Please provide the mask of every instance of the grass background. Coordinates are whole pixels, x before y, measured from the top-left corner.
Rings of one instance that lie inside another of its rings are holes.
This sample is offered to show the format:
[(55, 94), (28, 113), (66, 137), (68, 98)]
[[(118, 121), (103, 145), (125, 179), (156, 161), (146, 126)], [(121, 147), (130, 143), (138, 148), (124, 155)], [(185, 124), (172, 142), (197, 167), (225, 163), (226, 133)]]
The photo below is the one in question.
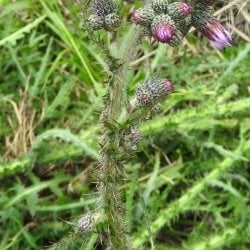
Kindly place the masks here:
[[(249, 2), (240, 0), (216, 5), (216, 14), (234, 33), (235, 45), (221, 52), (213, 50), (201, 35), (192, 30), (181, 47), (174, 48), (145, 41), (141, 47), (136, 60), (132, 62), (127, 77), (129, 84), (128, 94), (132, 94), (137, 82), (154, 74), (172, 79), (175, 85), (175, 92), (164, 103), (163, 110), (157, 117), (141, 126), (144, 137), (140, 150), (127, 165), (127, 180), (121, 188), (126, 206), (126, 220), (138, 250), (143, 243), (146, 250), (151, 248), (150, 237), (155, 239), (155, 249), (233, 249), (250, 249), (250, 173), (249, 169), (250, 151), (250, 85)], [(91, 42), (79, 24), (79, 1), (31, 0), (8, 1), (0, 0), (0, 189), (0, 249), (42, 249), (48, 246), (60, 249), (101, 249), (97, 233), (82, 236), (72, 233), (72, 222), (84, 213), (96, 209), (95, 169), (98, 152), (98, 135), (100, 128), (98, 118), (102, 108), (102, 97), (107, 89), (103, 81), (105, 73), (105, 63), (97, 46)], [(140, 5), (140, 1), (123, 1), (124, 22), (128, 25), (127, 14)], [(149, 238), (144, 236), (150, 226), (151, 230)]]

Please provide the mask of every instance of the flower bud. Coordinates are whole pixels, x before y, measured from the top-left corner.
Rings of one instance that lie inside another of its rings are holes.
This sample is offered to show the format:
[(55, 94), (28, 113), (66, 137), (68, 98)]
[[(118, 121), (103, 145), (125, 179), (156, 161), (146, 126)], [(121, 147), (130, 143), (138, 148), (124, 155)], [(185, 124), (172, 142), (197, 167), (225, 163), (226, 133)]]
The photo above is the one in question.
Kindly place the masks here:
[(168, 9), (168, 0), (156, 0), (152, 1), (151, 5), (153, 10), (156, 12), (154, 13), (161, 14), (166, 14)]
[(75, 232), (82, 233), (86, 233), (92, 231), (93, 225), (93, 219), (91, 215), (89, 214), (87, 214), (83, 216), (78, 220), (77, 220), (74, 227), (75, 227)]
[(110, 14), (106, 16), (105, 17), (105, 22), (104, 20), (105, 25), (105, 29), (111, 31), (119, 27), (120, 23), (120, 19), (118, 15), (114, 13)]
[(231, 33), (224, 28), (217, 19), (214, 18), (209, 12), (200, 10), (196, 10), (192, 18), (193, 24), (199, 31), (209, 39), (212, 46), (218, 49), (222, 49), (227, 46), (231, 46), (232, 44), (232, 37)]
[(124, 145), (126, 149), (131, 150), (136, 150), (138, 145), (141, 141), (143, 139), (143, 135), (141, 133), (138, 128), (134, 127), (133, 127), (128, 131), (127, 132), (124, 137)]
[(97, 30), (104, 29), (108, 31), (111, 31), (119, 27), (120, 23), (118, 12), (118, 5), (116, 1), (114, 0), (93, 0), (92, 8), (94, 14), (90, 16), (87, 20), (87, 22), (91, 30)]
[(154, 11), (150, 8), (146, 7), (144, 8), (140, 8), (134, 11), (132, 17), (133, 21), (137, 24), (144, 26), (150, 26), (152, 21), (153, 21), (154, 15)]
[(99, 30), (103, 28), (103, 19), (96, 15), (92, 15), (90, 16), (89, 16), (87, 20), (87, 24), (91, 30)]
[(118, 11), (118, 5), (116, 1), (114, 0), (93, 0), (93, 9), (94, 13), (98, 16), (103, 17), (112, 13), (117, 13)]
[(184, 2), (176, 2), (169, 4), (168, 11), (169, 16), (173, 19), (176, 25), (179, 29), (185, 35), (187, 34), (191, 26), (191, 19), (192, 7), (188, 4)]
[(191, 14), (192, 8), (190, 5), (184, 2), (176, 2), (169, 4), (168, 11), (169, 15), (170, 13), (172, 17), (175, 18), (185, 17)]
[(176, 46), (182, 43), (183, 36), (182, 32), (178, 29), (177, 28), (174, 21), (167, 15), (159, 15), (158, 17), (157, 15), (153, 21), (151, 28), (153, 36), (157, 41), (164, 43), (166, 43), (172, 46)]
[(150, 79), (137, 85), (136, 89), (136, 93), (137, 105), (141, 107), (151, 106), (162, 100), (169, 94), (173, 91), (173, 83), (169, 80), (164, 80), (153, 78)]

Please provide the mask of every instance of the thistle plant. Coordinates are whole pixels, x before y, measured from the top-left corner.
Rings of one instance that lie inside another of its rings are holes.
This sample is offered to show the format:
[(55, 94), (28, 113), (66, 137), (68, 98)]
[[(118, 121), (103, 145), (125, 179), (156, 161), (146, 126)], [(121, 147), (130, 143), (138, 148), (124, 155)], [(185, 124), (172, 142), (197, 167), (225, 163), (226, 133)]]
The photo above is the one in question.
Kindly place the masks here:
[[(121, 11), (118, 4), (115, 0), (94, 0), (84, 6), (83, 13), (84, 26), (88, 32), (90, 39), (100, 47), (107, 62), (106, 78), (103, 82), (107, 85), (107, 92), (104, 98), (104, 107), (100, 119), (103, 126), (100, 139), (100, 158), (97, 169), (99, 199), (97, 209), (102, 216), (101, 220), (96, 221), (92, 219), (91, 215), (87, 215), (78, 220), (75, 226), (77, 232), (88, 232), (96, 227), (103, 236), (105, 246), (109, 249), (133, 249), (124, 217), (123, 198), (119, 188), (126, 176), (125, 165), (136, 150), (138, 143), (142, 140), (142, 135), (138, 129), (139, 125), (151, 118), (159, 111), (161, 104), (174, 90), (174, 83), (169, 79), (163, 79), (153, 76), (138, 83), (136, 87), (134, 96), (128, 98), (126, 76), (130, 63), (137, 55), (137, 51), (146, 36), (150, 37), (159, 42), (172, 46), (181, 45), (182, 41), (192, 26), (206, 36), (214, 47), (221, 49), (232, 44), (232, 36), (212, 15), (212, 1), (206, 0), (195, 0), (190, 2), (158, 0), (147, 1), (143, 7), (133, 11), (132, 20), (135, 24), (131, 24), (130, 33), (132, 34), (128, 39), (117, 34), (122, 26), (120, 15)], [(102, 220), (101, 226), (97, 225)]]

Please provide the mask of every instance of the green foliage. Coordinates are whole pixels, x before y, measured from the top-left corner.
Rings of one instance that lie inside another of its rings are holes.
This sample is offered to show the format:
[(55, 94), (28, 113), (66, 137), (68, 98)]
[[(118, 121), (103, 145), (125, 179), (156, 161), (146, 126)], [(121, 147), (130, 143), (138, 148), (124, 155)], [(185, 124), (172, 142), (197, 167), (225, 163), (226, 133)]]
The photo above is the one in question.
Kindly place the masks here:
[[(0, 239), (0, 249), (39, 249), (49, 246), (53, 249), (93, 249), (100, 246), (100, 236), (97, 232), (86, 235), (75, 235), (69, 222), (89, 211), (95, 211), (97, 206), (95, 179), (95, 161), (98, 157), (99, 114), (103, 104), (101, 98), (106, 89), (102, 80), (106, 65), (99, 54), (100, 50), (89, 40), (79, 25), (79, 6), (69, 1), (28, 1), (6, 2), (0, 14), (0, 151), (1, 155), (0, 164)], [(190, 43), (199, 52), (195, 54), (186, 46), (172, 48), (161, 45), (157, 48), (148, 42), (144, 42), (139, 53), (140, 59), (130, 63), (126, 77), (129, 90), (127, 95), (132, 95), (136, 82), (151, 76), (153, 72), (174, 81), (175, 91), (165, 102), (161, 114), (139, 127), (145, 136), (141, 149), (126, 167), (127, 175), (124, 185), (119, 187), (126, 205), (126, 219), (129, 230), (133, 236), (133, 243), (137, 250), (143, 246), (159, 249), (249, 249), (250, 173), (249, 169), (250, 153), (250, 115), (249, 80), (250, 76), (249, 45), (241, 42), (219, 54), (211, 49), (205, 49), (203, 44), (190, 35)], [(111, 48), (114, 55), (125, 54), (130, 39), (135, 29), (128, 30), (122, 48)], [(21, 151), (26, 145), (30, 151)]]
[(31, 23), (20, 29), (14, 33), (0, 40), (0, 46), (7, 45), (5, 44), (10, 43), (12, 45), (16, 45), (18, 39), (20, 39), (24, 37), (25, 35), (25, 33), (30, 33), (32, 29), (38, 26), (46, 17), (45, 15), (38, 18)]
[(51, 129), (53, 130), (48, 130), (38, 136), (37, 136), (36, 140), (33, 144), (30, 153), (32, 154), (36, 153), (34, 152), (39, 150), (39, 146), (43, 143), (44, 140), (48, 140), (52, 138), (59, 138), (67, 142), (70, 142), (74, 144), (81, 149), (86, 152), (86, 154), (94, 158), (94, 159), (98, 159), (99, 157), (96, 151), (87, 145), (80, 139), (69, 131), (61, 129)]

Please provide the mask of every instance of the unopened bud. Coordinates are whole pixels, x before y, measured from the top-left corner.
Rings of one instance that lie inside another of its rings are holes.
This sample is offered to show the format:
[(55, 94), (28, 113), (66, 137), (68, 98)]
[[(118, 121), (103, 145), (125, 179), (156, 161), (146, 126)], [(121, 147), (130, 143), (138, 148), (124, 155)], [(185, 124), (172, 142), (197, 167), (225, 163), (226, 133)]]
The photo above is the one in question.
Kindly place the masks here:
[(192, 7), (188, 4), (183, 2), (176, 2), (169, 4), (169, 14), (173, 19), (177, 19), (178, 20), (182, 18), (190, 15), (192, 11)]
[(189, 30), (191, 26), (191, 21), (192, 21), (191, 17), (192, 9), (190, 5), (184, 2), (176, 2), (169, 4), (168, 11), (169, 16), (173, 19), (176, 25), (183, 35), (186, 35)]
[(87, 22), (88, 27), (92, 30), (99, 30), (103, 28), (104, 21), (103, 20), (103, 19), (96, 15), (92, 15), (88, 17)]
[(151, 27), (152, 33), (155, 39), (160, 42), (170, 44), (168, 45), (175, 46), (181, 44), (183, 37), (184, 36), (181, 31), (177, 28), (174, 21), (167, 15), (158, 15), (160, 16), (156, 16), (153, 22)]
[(156, 0), (152, 1), (151, 5), (153, 10), (156, 12), (154, 13), (161, 14), (166, 14), (168, 9), (168, 0)]
[(75, 232), (82, 233), (84, 233), (91, 232), (93, 228), (93, 220), (91, 215), (89, 214), (87, 214), (83, 216), (78, 220), (76, 222), (74, 228), (75, 228)]
[(110, 14), (106, 16), (105, 17), (105, 29), (111, 31), (119, 27), (120, 23), (120, 19), (118, 15), (115, 13), (111, 13), (113, 14)]
[(90, 29), (94, 31), (97, 30), (104, 29), (108, 31), (112, 31), (119, 27), (120, 23), (118, 12), (118, 5), (116, 1), (114, 0), (93, 0), (92, 8), (93, 12), (93, 15), (89, 16), (88, 20), (87, 18), (87, 23)]
[(144, 8), (140, 8), (134, 11), (132, 15), (132, 18), (135, 23), (144, 26), (150, 26), (153, 20), (154, 16), (154, 11), (150, 8), (146, 8), (146, 7)]
[(117, 13), (118, 11), (118, 5), (116, 1), (114, 0), (93, 0), (93, 10), (95, 14), (101, 17), (103, 17), (112, 13)]
[(136, 93), (137, 105), (143, 107), (155, 105), (157, 102), (161, 101), (169, 94), (173, 91), (173, 85), (172, 81), (168, 80), (162, 80), (154, 78), (152, 78), (148, 80), (137, 85), (136, 89)]
[(133, 127), (132, 127), (128, 133), (124, 136), (124, 145), (126, 149), (131, 150), (136, 150), (138, 145), (141, 141), (143, 138), (142, 134), (141, 133), (138, 129), (139, 128)]

